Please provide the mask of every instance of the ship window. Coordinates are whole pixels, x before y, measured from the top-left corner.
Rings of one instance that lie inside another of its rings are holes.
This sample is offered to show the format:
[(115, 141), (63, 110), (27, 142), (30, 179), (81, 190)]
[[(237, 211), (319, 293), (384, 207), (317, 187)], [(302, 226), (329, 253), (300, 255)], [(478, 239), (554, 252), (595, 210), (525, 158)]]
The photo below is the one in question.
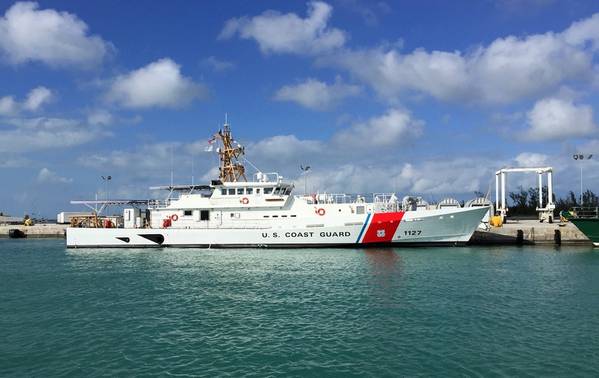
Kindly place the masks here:
[(289, 217), (296, 217), (296, 215), (292, 215)]
[(356, 214), (364, 214), (364, 206), (357, 206), (356, 209)]
[(287, 217), (287, 215), (283, 215), (280, 217)]
[(269, 194), (273, 192), (273, 188), (271, 187), (267, 187), (269, 188), (264, 188), (264, 194)]
[(275, 218), (278, 218), (278, 215), (274, 215), (271, 217)]
[(238, 188), (237, 190), (237, 194), (239, 195), (243, 195), (244, 193), (244, 189), (242, 188)]
[(269, 215), (265, 215), (262, 217), (266, 218), (269, 218)]
[(221, 189), (221, 195), (227, 195), (227, 190), (225, 189)]
[(209, 220), (210, 218), (210, 214), (209, 210), (201, 210), (200, 213), (200, 220), (205, 221)]
[(228, 189), (229, 196), (230, 195), (235, 195), (235, 189)]
[(256, 188), (256, 194), (260, 194), (260, 188)]
[(246, 194), (251, 195), (253, 192), (253, 188), (246, 188)]
[(184, 210), (184, 216), (192, 216), (192, 210)]
[(291, 188), (287, 188), (285, 192), (285, 195), (289, 195), (291, 192)]
[(276, 195), (280, 194), (280, 189), (281, 189), (280, 187), (276, 187), (273, 194)]

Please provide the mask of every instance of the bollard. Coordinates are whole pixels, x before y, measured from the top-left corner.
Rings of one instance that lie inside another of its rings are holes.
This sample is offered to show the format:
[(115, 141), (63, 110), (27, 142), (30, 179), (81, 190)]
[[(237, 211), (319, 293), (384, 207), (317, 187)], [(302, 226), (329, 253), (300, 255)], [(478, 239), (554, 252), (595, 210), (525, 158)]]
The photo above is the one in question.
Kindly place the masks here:
[(556, 245), (561, 245), (561, 230), (557, 230), (557, 228), (554, 232), (554, 241)]
[(524, 237), (523, 230), (519, 229), (518, 231), (517, 229), (517, 233), (516, 244), (518, 245), (522, 245), (523, 243)]

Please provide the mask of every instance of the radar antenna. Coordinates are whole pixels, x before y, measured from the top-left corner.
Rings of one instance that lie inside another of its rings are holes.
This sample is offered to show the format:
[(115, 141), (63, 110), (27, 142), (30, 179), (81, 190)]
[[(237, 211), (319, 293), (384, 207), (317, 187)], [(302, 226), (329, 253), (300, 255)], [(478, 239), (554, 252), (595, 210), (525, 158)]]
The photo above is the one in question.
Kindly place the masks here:
[(215, 134), (213, 138), (221, 141), (222, 147), (217, 150), (220, 159), (219, 174), (219, 179), (223, 182), (230, 182), (247, 181), (244, 164), (240, 163), (240, 158), (245, 154), (245, 148), (234, 140), (231, 134), (230, 126), (227, 121), (227, 116), (222, 130)]

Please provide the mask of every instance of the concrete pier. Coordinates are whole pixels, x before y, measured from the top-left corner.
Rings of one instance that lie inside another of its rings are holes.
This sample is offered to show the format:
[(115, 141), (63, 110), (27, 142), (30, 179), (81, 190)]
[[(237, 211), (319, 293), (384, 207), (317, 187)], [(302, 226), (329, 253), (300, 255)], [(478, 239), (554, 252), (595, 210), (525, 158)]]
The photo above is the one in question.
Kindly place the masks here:
[(54, 224), (37, 224), (32, 226), (16, 225), (0, 225), (0, 237), (5, 238), (9, 237), (9, 230), (14, 229), (18, 229), (24, 232), (27, 236), (27, 238), (63, 238), (65, 235), (65, 230), (68, 225)]
[(538, 244), (577, 245), (591, 244), (591, 241), (572, 224), (568, 222), (542, 223), (537, 220), (510, 220), (501, 227), (491, 227), (489, 231), (485, 231), (477, 230), (473, 236), (469, 244), (474, 245), (497, 244), (516, 245), (521, 244), (525, 245)]

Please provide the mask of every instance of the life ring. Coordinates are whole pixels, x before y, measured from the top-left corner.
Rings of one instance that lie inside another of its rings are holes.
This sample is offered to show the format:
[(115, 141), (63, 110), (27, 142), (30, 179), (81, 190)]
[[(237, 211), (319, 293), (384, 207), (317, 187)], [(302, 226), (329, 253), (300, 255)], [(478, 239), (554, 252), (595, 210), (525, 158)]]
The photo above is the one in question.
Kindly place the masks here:
[(247, 197), (243, 197), (240, 201), (241, 203), (245, 205), (249, 204), (249, 199)]
[(176, 214), (172, 214), (174, 215), (171, 215), (170, 219), (173, 221), (177, 221), (178, 219), (178, 215)]
[(325, 209), (321, 208), (320, 208), (316, 210), (316, 213), (320, 216), (324, 216), (325, 214)]
[(163, 220), (162, 228), (163, 226), (163, 228), (167, 228), (171, 226), (171, 219), (169, 218), (167, 218)]

